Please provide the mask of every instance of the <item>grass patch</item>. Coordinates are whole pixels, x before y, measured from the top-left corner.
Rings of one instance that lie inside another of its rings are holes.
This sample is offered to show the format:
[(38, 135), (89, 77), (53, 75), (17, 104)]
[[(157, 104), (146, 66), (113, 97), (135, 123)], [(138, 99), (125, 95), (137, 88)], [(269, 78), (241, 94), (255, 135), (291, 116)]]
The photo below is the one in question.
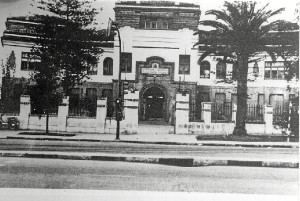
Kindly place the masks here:
[(47, 134), (44, 132), (21, 132), (17, 135), (30, 135), (39, 136), (41, 135), (46, 136), (44, 135), (49, 136), (59, 136), (68, 137), (72, 137), (76, 136), (76, 134), (68, 133), (57, 133), (53, 132), (53, 133), (51, 132)]
[[(231, 141), (250, 142), (286, 142), (287, 140), (287, 136), (279, 136), (261, 135), (242, 135), (244, 136), (230, 135), (226, 136), (220, 135), (208, 136), (202, 135), (200, 135), (195, 138), (200, 141), (206, 141), (204, 140), (210, 141), (208, 140), (227, 141)], [(299, 137), (295, 136), (290, 136), (290, 142), (299, 142)]]

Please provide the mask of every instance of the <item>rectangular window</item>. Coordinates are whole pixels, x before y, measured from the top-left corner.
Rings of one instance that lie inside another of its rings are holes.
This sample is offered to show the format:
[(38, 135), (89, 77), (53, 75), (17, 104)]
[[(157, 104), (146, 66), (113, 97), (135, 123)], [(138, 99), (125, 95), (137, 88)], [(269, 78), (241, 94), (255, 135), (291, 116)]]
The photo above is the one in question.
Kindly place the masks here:
[(132, 72), (132, 53), (127, 53), (123, 52), (125, 53), (121, 53), (121, 72), (129, 73)]
[(265, 103), (265, 95), (263, 94), (258, 94), (258, 105), (264, 105)]
[(220, 103), (225, 103), (226, 101), (226, 94), (224, 93), (216, 93), (215, 96), (215, 102), (219, 103), (222, 104)]
[(170, 24), (172, 24), (172, 23), (171, 19), (167, 18), (151, 17), (141, 16), (140, 18), (139, 25), (141, 29), (170, 29)]
[(267, 61), (266, 63), (265, 61), (265, 79), (284, 79), (284, 69), (285, 67), (284, 62), (271, 62)]
[(87, 88), (86, 91), (86, 97), (91, 98), (97, 98), (97, 89), (95, 88)]
[(150, 24), (151, 25), (149, 21), (145, 22), (145, 28), (150, 29), (151, 28)]
[(33, 55), (33, 53), (29, 52), (22, 52), (21, 59), (21, 70), (35, 70), (35, 65), (36, 67), (37, 63), (40, 63), (40, 59)]
[(179, 55), (179, 74), (190, 74), (190, 55)]
[(153, 29), (157, 29), (157, 22), (156, 21), (152, 21), (151, 24), (151, 28)]

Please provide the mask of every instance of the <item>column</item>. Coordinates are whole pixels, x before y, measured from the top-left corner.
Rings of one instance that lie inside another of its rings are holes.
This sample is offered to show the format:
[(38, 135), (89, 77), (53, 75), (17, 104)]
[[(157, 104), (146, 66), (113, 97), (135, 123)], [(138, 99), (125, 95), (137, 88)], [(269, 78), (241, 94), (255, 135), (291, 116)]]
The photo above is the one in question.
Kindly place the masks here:
[(105, 131), (105, 121), (107, 113), (107, 100), (106, 98), (102, 98), (97, 100), (97, 104), (96, 119), (96, 132), (100, 133), (104, 133)]
[(232, 105), (232, 120), (235, 124), (236, 122), (236, 117), (237, 109), (237, 105), (238, 104), (234, 103)]
[(21, 95), (20, 100), (20, 112), (19, 116), (20, 124), (20, 129), (28, 129), (29, 123), (29, 116), (31, 112), (30, 96), (26, 95)]
[(63, 99), (61, 104), (59, 105), (58, 110), (58, 125), (57, 127), (58, 131), (62, 131), (63, 132), (68, 130), (66, 130), (67, 128), (67, 117), (69, 113), (69, 97), (67, 96), (66, 95)]
[(184, 95), (180, 94), (176, 94), (176, 111), (175, 116), (176, 114), (175, 127), (175, 133), (178, 134), (188, 134), (189, 120), (189, 94)]
[(210, 125), (211, 123), (211, 102), (204, 102), (200, 103), (202, 104), (202, 111), (204, 123), (206, 125)]
[(124, 134), (137, 134), (138, 126), (138, 110), (139, 96), (139, 92), (137, 91), (132, 91), (134, 92), (129, 91), (125, 91), (124, 98), (124, 114), (125, 118), (121, 124), (123, 127), (124, 125)]
[(264, 120), (265, 122), (265, 134), (272, 134), (273, 132), (273, 110), (272, 106), (268, 105), (266, 105), (265, 108)]

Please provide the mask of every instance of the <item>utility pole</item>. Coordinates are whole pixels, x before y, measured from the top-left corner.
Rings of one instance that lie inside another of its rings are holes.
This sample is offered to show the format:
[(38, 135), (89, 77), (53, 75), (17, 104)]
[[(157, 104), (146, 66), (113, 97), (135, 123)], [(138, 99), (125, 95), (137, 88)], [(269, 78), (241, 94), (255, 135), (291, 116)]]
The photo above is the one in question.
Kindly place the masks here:
[(121, 90), (122, 86), (121, 77), (121, 40), (118, 24), (110, 19), (109, 20), (106, 35), (108, 38), (111, 34), (111, 32), (117, 31), (119, 42), (119, 64), (118, 83), (118, 96), (116, 99), (116, 119), (117, 123), (116, 136), (116, 140), (120, 140), (120, 122), (122, 119), (122, 94)]

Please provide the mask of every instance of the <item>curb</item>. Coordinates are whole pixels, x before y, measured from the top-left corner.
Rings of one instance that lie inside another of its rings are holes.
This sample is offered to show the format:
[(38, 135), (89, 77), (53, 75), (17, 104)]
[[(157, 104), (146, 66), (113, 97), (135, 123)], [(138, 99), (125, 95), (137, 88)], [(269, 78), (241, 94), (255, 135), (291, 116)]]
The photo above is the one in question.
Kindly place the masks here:
[(174, 142), (154, 141), (141, 141), (121, 140), (104, 140), (84, 139), (68, 139), (58, 138), (38, 137), (21, 137), (7, 136), (5, 139), (34, 140), (54, 141), (58, 141), (89, 142), (113, 142), (126, 143), (145, 144), (149, 144), (170, 145), (180, 145), (201, 146), (219, 146), (244, 147), (265, 148), (271, 147), (276, 148), (299, 148), (299, 144), (291, 145), (275, 145), (269, 144), (271, 145), (265, 144), (240, 144), (239, 142), (235, 143), (215, 143), (207, 142), (209, 143), (201, 142), (196, 143), (180, 142)]
[(285, 162), (274, 161), (240, 160), (216, 159), (205, 159), (197, 157), (198, 158), (173, 158), (175, 157), (169, 158), (152, 157), (134, 156), (116, 156), (94, 155), (91, 156), (87, 155), (76, 155), (58, 154), (54, 154), (48, 153), (50, 154), (32, 153), (19, 153), (7, 152), (5, 153), (0, 153), (0, 157), (15, 157), (34, 158), (53, 159), (76, 160), (82, 160), (105, 161), (113, 161), (130, 162), (149, 163), (167, 165), (185, 167), (190, 167), (213, 166), (236, 166), (259, 167), (266, 167), (289, 168), (299, 168), (299, 162), (289, 162), (285, 161)]

